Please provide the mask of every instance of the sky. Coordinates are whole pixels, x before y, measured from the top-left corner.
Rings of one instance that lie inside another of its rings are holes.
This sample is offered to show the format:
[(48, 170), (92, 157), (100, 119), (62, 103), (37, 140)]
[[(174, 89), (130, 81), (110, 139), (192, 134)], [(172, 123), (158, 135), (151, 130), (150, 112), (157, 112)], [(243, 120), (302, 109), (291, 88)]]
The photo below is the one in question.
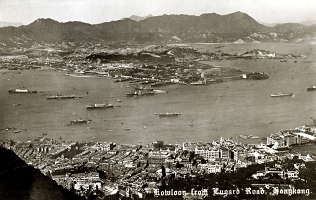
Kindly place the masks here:
[(125, 17), (130, 17), (131, 15), (146, 16), (150, 14), (155, 16), (175, 14), (181, 14), (194, 15), (198, 16), (204, 13), (215, 13), (224, 15), (239, 11), (248, 14), (258, 22), (269, 23), (275, 23), (302, 22), (312, 20), (316, 20), (316, 0), (0, 0), (0, 22), (20, 22), (25, 25), (29, 24), (39, 18), (50, 18), (60, 22), (76, 21), (80, 21), (92, 24), (96, 24), (106, 22), (119, 20)]

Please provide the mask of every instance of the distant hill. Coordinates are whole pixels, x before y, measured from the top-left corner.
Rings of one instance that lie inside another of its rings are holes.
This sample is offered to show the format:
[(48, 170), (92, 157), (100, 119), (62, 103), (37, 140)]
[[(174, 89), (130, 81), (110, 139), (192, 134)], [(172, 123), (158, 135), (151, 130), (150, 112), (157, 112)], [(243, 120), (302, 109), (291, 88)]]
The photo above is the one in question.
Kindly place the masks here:
[(226, 15), (221, 15), (214, 13), (203, 14), (199, 16), (189, 15), (166, 15), (149, 17), (140, 21), (136, 21), (129, 18), (121, 20), (102, 23), (93, 25), (81, 22), (71, 22), (61, 23), (51, 19), (39, 19), (28, 25), (17, 27), (8, 27), (0, 28), (0, 47), (4, 46), (30, 46), (37, 43), (85, 42), (122, 43), (191, 43), (202, 42), (217, 43), (242, 41), (247, 42), (286, 42), (309, 43), (316, 42), (315, 38), (316, 34), (315, 26), (305, 26), (301, 24), (280, 24), (273, 27), (269, 27), (259, 23), (247, 14), (240, 12), (237, 12)]
[(23, 24), (19, 22), (1, 22), (0, 20), (0, 27), (6, 27), (10, 26), (17, 27), (24, 25)]
[[(298, 24), (304, 25), (307, 26), (311, 26), (316, 24), (316, 20), (308, 20), (310, 21), (305, 21), (297, 23)], [(269, 27), (273, 27), (277, 25), (286, 24), (288, 23), (271, 23), (259, 22), (259, 23)]]
[[(150, 14), (150, 15), (145, 16), (143, 17), (135, 15), (130, 16), (129, 19), (139, 22), (140, 21), (146, 19), (150, 17), (152, 17), (154, 16)], [(121, 20), (125, 19), (127, 18), (124, 18)]]
[(259, 23), (269, 27), (273, 27), (278, 24), (280, 23), (269, 23), (261, 22), (257, 22)]
[(300, 24), (307, 26), (315, 25), (316, 24), (316, 20), (310, 20), (308, 21), (300, 22)]
[(44, 175), (37, 169), (32, 166), (27, 165), (24, 161), (19, 158), (13, 151), (0, 147), (0, 199), (21, 199), (44, 200), (84, 200), (85, 198), (71, 192), (59, 185), (52, 179)]

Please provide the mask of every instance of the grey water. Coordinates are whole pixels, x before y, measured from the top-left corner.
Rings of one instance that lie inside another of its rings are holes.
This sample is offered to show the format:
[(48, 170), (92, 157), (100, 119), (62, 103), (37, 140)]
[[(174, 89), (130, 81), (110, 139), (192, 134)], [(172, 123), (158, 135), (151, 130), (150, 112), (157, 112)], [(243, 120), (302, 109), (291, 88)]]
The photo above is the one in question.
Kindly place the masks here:
[[(65, 76), (65, 72), (60, 72), (50, 69), (22, 71), (20, 74), (15, 71), (1, 71), (0, 78), (0, 139), (11, 139), (23, 141), (33, 140), (44, 133), (49, 138), (77, 141), (113, 142), (135, 144), (146, 144), (153, 141), (162, 140), (166, 143), (180, 143), (184, 141), (199, 141), (208, 142), (224, 137), (247, 143), (255, 143), (266, 142), (259, 139), (243, 140), (237, 137), (243, 134), (265, 137), (282, 129), (289, 129), (311, 123), (311, 117), (316, 118), (316, 92), (307, 92), (306, 87), (316, 84), (316, 72), (315, 45), (275, 44), (256, 44), (246, 45), (228, 44), (221, 50), (230, 51), (246, 51), (256, 48), (273, 51), (280, 53), (290, 53), (307, 55), (306, 59), (288, 59), (288, 62), (281, 62), (277, 59), (203, 61), (218, 66), (229, 67), (249, 72), (255, 71), (259, 72), (263, 71), (269, 75), (269, 80), (240, 80), (202, 86), (180, 85), (173, 85), (157, 88), (169, 92), (152, 96), (141, 96), (137, 98), (126, 97), (125, 93), (134, 90), (128, 82), (115, 83), (113, 79), (96, 77), (82, 78)], [(9, 94), (7, 90), (24, 86), (40, 92), (36, 94)], [(86, 105), (94, 103), (114, 103), (114, 108), (90, 110), (86, 110)], [(82, 98), (58, 100), (47, 100), (46, 96), (56, 94), (81, 96)], [(65, 126), (67, 122), (80, 118), (88, 118), (94, 121), (89, 124), (81, 124)], [(293, 97), (271, 98), (270, 93), (289, 92), (294, 93)], [(216, 44), (192, 44), (193, 47), (215, 51)], [(177, 117), (159, 117), (153, 113), (170, 112), (182, 113)], [(12, 129), (7, 131), (6, 127), (15, 127), (20, 133), (14, 133)], [(22, 104), (18, 106), (13, 104)]]

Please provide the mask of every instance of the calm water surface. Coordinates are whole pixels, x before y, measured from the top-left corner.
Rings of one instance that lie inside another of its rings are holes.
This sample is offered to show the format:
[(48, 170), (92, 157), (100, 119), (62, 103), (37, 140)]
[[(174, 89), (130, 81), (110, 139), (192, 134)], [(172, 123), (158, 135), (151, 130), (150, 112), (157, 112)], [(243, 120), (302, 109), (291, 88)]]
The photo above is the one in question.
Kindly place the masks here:
[[(15, 71), (8, 71), (0, 76), (0, 129), (0, 139), (12, 139), (24, 141), (32, 140), (46, 132), (47, 137), (57, 139), (61, 136), (64, 140), (81, 141), (111, 141), (121, 143), (142, 144), (157, 140), (164, 140), (166, 144), (186, 141), (211, 141), (223, 137), (228, 138), (232, 137), (236, 140), (249, 143), (265, 142), (260, 139), (242, 140), (237, 137), (242, 134), (250, 134), (265, 137), (282, 129), (293, 128), (305, 124), (311, 123), (311, 117), (316, 118), (316, 92), (307, 92), (305, 87), (316, 84), (316, 71), (315, 46), (307, 45), (281, 44), (262, 44), (240, 45), (229, 44), (221, 50), (230, 52), (249, 50), (258, 48), (282, 53), (307, 54), (307, 59), (296, 59), (298, 63), (294, 63), (294, 59), (283, 62), (276, 60), (255, 60), (209, 61), (209, 63), (219, 66), (226, 66), (247, 71), (263, 71), (269, 74), (269, 79), (260, 81), (250, 80), (241, 80), (205, 86), (193, 86), (175, 85), (157, 88), (168, 91), (168, 93), (136, 98), (126, 97), (125, 93), (134, 90), (126, 83), (114, 83), (112, 79), (95, 77), (85, 78), (66, 77), (63, 72), (57, 72), (52, 70), (30, 71), (23, 71), (19, 74)], [(42, 92), (35, 94), (9, 94), (8, 90), (25, 86)], [(112, 103), (116, 106), (112, 109), (86, 110), (85, 106), (92, 103)], [(55, 94), (73, 94), (82, 98), (62, 100), (47, 100), (46, 96)], [(91, 118), (94, 123), (64, 126), (65, 123), (78, 118)], [(153, 113), (168, 112), (180, 112), (182, 116), (160, 118)], [(270, 93), (289, 92), (294, 93), (294, 97), (271, 98)], [(194, 44), (190, 46), (215, 51), (216, 44)], [(4, 127), (15, 127), (22, 132), (6, 131)], [(189, 125), (193, 119), (193, 126)], [(117, 98), (123, 101), (118, 103)], [(22, 106), (13, 106), (18, 103)]]

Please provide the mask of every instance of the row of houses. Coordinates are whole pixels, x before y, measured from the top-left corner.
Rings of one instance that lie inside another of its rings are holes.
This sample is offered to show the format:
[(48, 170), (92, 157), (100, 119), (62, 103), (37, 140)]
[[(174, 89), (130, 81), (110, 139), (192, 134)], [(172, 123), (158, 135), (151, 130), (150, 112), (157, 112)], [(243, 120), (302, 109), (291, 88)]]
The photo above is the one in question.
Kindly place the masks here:
[(299, 171), (297, 170), (284, 170), (280, 168), (275, 168), (265, 167), (265, 170), (259, 171), (252, 175), (253, 178), (257, 179), (261, 177), (264, 177), (268, 175), (276, 175), (283, 179), (287, 178), (291, 179), (295, 179), (299, 178)]

